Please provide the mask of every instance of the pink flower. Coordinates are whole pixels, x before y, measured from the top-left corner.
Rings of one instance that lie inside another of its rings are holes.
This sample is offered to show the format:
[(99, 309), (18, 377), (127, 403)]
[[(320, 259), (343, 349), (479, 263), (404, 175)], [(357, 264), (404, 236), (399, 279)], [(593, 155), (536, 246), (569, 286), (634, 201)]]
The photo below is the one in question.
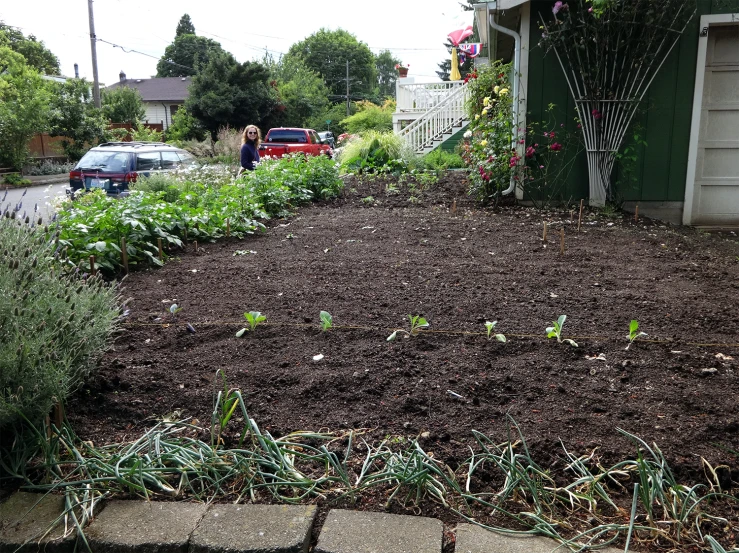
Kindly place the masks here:
[(601, 119), (602, 115), (599, 111), (598, 109), (593, 109), (591, 113), (592, 113), (593, 118), (597, 120)]
[(552, 151), (558, 151), (562, 150), (562, 146), (560, 143), (555, 142), (549, 146)]
[(555, 15), (562, 9), (563, 5), (563, 3), (562, 2), (558, 0), (554, 5), (552, 9), (553, 14), (555, 14)]
[(526, 158), (531, 158), (535, 155), (536, 151), (534, 147), (530, 146), (526, 149), (526, 150), (525, 154)]

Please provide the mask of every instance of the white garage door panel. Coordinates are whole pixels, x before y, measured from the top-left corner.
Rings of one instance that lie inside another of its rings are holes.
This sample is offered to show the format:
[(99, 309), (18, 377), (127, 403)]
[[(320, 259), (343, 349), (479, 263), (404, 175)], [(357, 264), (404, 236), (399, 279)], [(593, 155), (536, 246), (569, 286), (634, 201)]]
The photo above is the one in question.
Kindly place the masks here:
[(739, 110), (715, 110), (707, 113), (704, 130), (706, 136), (711, 137), (711, 141), (739, 141)]
[(736, 47), (739, 42), (739, 27), (733, 26), (715, 28), (715, 36), (713, 44), (713, 49), (712, 56), (714, 64), (739, 64), (739, 48)]
[(739, 172), (737, 169), (737, 157), (738, 153), (737, 148), (724, 148), (710, 149), (706, 148), (704, 151), (703, 164), (703, 170), (700, 175), (699, 180), (705, 178), (717, 178), (734, 179), (739, 180)]
[(704, 81), (694, 179), (693, 224), (739, 224), (739, 25), (722, 26), (714, 25), (709, 28), (705, 65)]

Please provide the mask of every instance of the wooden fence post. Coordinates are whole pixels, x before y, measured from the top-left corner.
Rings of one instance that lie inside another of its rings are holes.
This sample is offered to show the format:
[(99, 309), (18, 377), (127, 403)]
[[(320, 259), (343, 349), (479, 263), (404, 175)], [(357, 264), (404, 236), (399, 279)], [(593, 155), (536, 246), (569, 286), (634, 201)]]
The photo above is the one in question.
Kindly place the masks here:
[(126, 274), (128, 274), (129, 270), (128, 262), (128, 258), (126, 246), (126, 241), (125, 237), (121, 237), (121, 252), (123, 267)]

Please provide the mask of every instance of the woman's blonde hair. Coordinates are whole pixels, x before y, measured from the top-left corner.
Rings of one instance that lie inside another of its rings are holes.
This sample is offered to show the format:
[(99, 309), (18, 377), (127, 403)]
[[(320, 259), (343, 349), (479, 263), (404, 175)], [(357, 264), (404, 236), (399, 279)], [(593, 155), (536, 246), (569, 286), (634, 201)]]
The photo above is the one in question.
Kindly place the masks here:
[(260, 129), (254, 125), (248, 125), (244, 130), (242, 136), (242, 144), (246, 143), (248, 139), (247, 132), (250, 130), (255, 130), (257, 134), (257, 138), (254, 141), (256, 148), (261, 144), (262, 138)]

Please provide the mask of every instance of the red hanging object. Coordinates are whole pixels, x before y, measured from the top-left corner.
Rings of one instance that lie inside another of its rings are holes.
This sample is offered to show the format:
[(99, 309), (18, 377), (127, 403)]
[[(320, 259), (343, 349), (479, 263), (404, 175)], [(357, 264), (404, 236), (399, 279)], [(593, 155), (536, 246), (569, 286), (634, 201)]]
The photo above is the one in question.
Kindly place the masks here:
[(455, 47), (459, 45), (460, 42), (473, 35), (473, 29), (471, 25), (464, 28), (456, 30), (452, 32), (447, 35), (450, 40)]

